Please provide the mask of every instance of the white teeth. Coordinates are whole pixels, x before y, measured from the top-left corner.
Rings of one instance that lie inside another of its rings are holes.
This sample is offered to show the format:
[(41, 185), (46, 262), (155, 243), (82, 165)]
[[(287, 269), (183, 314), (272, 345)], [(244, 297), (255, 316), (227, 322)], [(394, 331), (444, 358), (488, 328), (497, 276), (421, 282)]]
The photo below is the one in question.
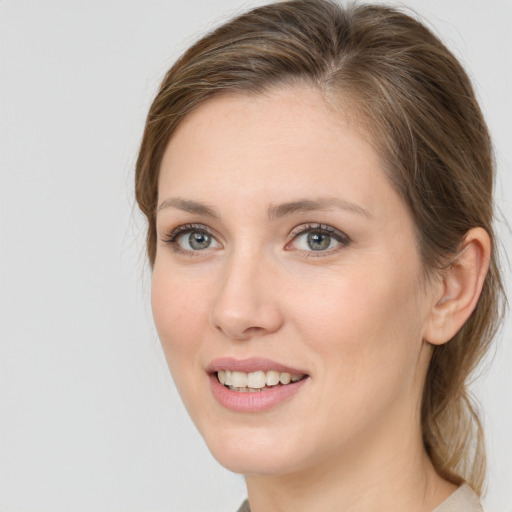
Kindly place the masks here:
[[(235, 371), (231, 373), (231, 380), (230, 385), (234, 387), (240, 388), (247, 387), (248, 383), (248, 374), (243, 372), (241, 372)], [(250, 386), (253, 387), (257, 387), (255, 386)]]
[(279, 372), (275, 371), (268, 371), (266, 375), (266, 385), (269, 386), (273, 386), (278, 384), (280, 380), (280, 376)]
[(280, 377), (279, 379), (281, 383), (281, 384), (285, 385), (290, 383), (291, 379), (291, 375), (290, 373), (282, 372), (281, 374), (280, 372)]
[(251, 388), (261, 388), (265, 387), (266, 383), (266, 377), (265, 372), (261, 371), (255, 371), (257, 372), (252, 372), (248, 374), (247, 375), (247, 386)]
[(240, 391), (258, 391), (266, 387), (271, 387), (280, 384), (284, 385), (301, 380), (305, 376), (302, 374), (291, 374), (287, 372), (280, 372), (272, 370), (266, 372), (260, 371), (247, 373), (238, 371), (222, 370), (217, 371), (217, 377), (220, 383), (229, 387), (233, 390)]

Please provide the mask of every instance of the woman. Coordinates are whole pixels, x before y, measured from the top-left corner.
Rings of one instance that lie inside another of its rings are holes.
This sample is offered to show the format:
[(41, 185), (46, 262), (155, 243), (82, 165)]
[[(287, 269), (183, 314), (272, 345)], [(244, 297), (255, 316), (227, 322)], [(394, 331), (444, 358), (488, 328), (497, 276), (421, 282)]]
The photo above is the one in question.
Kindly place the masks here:
[(137, 163), (136, 190), (138, 203), (148, 220), (147, 249), (153, 270), (152, 305), (155, 322), (172, 374), (189, 413), (216, 459), (228, 469), (245, 475), (249, 499), (241, 509), (256, 512), (271, 510), (419, 511), (478, 510), (485, 468), (481, 426), (465, 387), (469, 375), (488, 348), (497, 327), (502, 286), (495, 255), (492, 222), (493, 159), (488, 132), (466, 73), (441, 42), (417, 21), (389, 7), (355, 5), (345, 8), (324, 0), (299, 0), (260, 7), (225, 24), (191, 47), (168, 72), (150, 109)]

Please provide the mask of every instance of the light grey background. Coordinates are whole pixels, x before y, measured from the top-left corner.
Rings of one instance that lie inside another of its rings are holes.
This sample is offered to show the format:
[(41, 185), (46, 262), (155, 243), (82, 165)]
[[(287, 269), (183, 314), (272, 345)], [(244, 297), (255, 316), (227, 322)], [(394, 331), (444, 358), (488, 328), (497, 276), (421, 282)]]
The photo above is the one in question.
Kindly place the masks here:
[[(0, 5), (0, 486), (1, 512), (162, 511), (234, 511), (244, 496), (243, 479), (220, 468), (212, 459), (184, 411), (172, 384), (153, 328), (148, 300), (149, 275), (144, 268), (143, 225), (132, 198), (133, 167), (145, 116), (160, 79), (173, 61), (197, 36), (235, 12), (263, 2), (227, 0), (138, 0), (1, 0)], [(495, 141), (499, 173), (497, 199), (504, 218), (512, 219), (512, 134), (512, 0), (416, 0), (405, 3), (424, 15), (471, 72)], [(491, 368), (474, 386), (483, 406), (490, 462), (487, 512), (512, 512), (512, 325), (509, 317)], [(503, 243), (511, 254), (512, 237), (501, 225)], [(512, 280), (507, 270), (508, 289)]]

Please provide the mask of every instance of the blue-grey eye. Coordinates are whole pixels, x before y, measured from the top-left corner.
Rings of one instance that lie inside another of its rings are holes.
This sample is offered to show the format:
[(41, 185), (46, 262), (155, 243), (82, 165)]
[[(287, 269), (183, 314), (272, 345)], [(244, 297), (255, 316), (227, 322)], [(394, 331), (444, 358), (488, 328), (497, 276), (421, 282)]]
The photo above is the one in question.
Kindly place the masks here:
[(327, 252), (340, 247), (349, 245), (350, 240), (346, 235), (330, 226), (320, 226), (304, 227), (294, 238), (291, 244), (294, 249), (309, 252)]
[(211, 242), (211, 236), (205, 233), (199, 233), (190, 233), (188, 238), (188, 242), (191, 248), (195, 250), (205, 249), (208, 248)]
[(220, 246), (219, 243), (215, 240), (213, 236), (205, 231), (196, 230), (186, 232), (176, 238), (176, 242), (179, 247), (184, 250), (191, 251), (198, 251)]
[(307, 244), (310, 249), (314, 251), (322, 251), (330, 248), (332, 239), (330, 235), (325, 233), (319, 232), (311, 232), (307, 234)]

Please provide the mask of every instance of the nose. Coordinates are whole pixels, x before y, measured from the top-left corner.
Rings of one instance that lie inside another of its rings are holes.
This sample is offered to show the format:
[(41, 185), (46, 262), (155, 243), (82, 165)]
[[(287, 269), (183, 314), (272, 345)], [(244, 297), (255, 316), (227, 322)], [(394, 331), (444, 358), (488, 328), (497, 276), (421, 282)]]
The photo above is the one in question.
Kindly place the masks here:
[(245, 340), (274, 333), (283, 325), (283, 319), (279, 306), (279, 290), (277, 284), (277, 273), (271, 262), (254, 254), (246, 257), (240, 256), (233, 256), (226, 263), (211, 312), (211, 322), (214, 328), (232, 340)]

